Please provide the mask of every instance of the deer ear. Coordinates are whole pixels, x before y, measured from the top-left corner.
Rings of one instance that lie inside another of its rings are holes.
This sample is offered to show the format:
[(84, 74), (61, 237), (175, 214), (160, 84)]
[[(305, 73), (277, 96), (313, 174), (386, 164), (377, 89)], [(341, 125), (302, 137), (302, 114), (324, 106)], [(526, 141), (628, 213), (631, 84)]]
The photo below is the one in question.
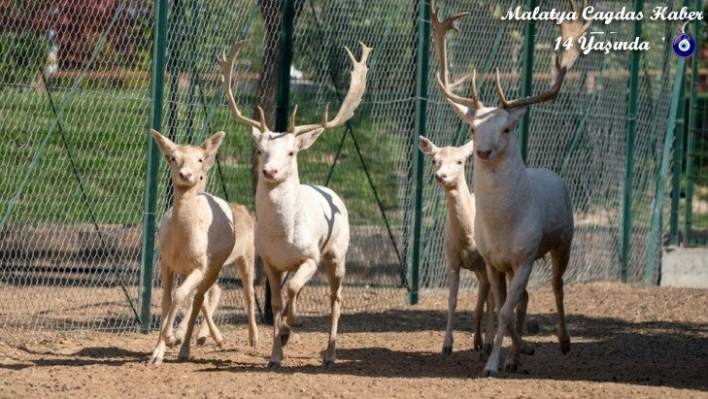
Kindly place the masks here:
[(210, 154), (216, 153), (219, 147), (223, 142), (225, 136), (225, 132), (219, 131), (210, 137), (200, 145), (202, 149)]
[(254, 127), (252, 127), (251, 132), (251, 136), (254, 143), (258, 144), (260, 140), (260, 138), (262, 134), (260, 130)]
[(430, 140), (423, 136), (419, 136), (419, 147), (422, 153), (429, 156), (433, 155), (439, 149)]
[(150, 129), (150, 133), (158, 146), (160, 150), (165, 156), (169, 156), (173, 153), (177, 146), (176, 144), (166, 137), (162, 135), (154, 129)]
[(524, 106), (525, 107), (520, 107), (511, 109), (508, 113), (508, 121), (509, 121), (507, 126), (510, 128), (514, 126), (518, 121), (525, 113), (526, 111), (526, 107)]
[(298, 145), (299, 150), (304, 150), (310, 147), (317, 139), (325, 129), (320, 127), (310, 132), (297, 136), (296, 138)]
[(215, 134), (202, 143), (200, 147), (205, 151), (206, 155), (203, 166), (202, 168), (204, 172), (208, 171), (214, 163), (216, 159), (218, 149), (223, 142), (225, 136), (225, 132), (220, 131)]

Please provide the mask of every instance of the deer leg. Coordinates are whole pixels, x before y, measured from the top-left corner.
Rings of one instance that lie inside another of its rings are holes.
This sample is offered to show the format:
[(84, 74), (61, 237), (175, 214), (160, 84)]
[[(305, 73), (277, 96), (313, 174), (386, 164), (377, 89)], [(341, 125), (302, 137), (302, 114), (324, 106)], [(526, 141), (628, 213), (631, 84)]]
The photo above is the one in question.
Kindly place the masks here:
[[(498, 271), (491, 265), (488, 262), (486, 266), (487, 275), (494, 298), (494, 304), (496, 313), (500, 315), (501, 306), (505, 303), (506, 293), (504, 289), (503, 291), (502, 281), (504, 277), (503, 273)], [(496, 375), (497, 372), (502, 343), (505, 332), (502, 331), (501, 322), (500, 321), (495, 337), (493, 347), (484, 370), (484, 375), (489, 376)]]
[[(492, 349), (494, 337), (494, 298), (491, 290), (490, 283), (485, 271), (476, 273), (479, 283), (479, 289), (477, 301), (477, 308), (475, 311), (475, 317), (479, 317), (479, 322), (481, 326), (482, 315), (484, 311), (484, 307), (485, 301), (487, 306), (487, 312), (486, 327), (483, 346), (475, 350), (482, 350), (481, 356), (488, 357)], [(477, 316), (477, 311), (479, 312), (479, 316)]]
[(475, 351), (479, 351), (483, 350), (482, 336), (481, 327), (484, 310), (484, 306), (489, 292), (489, 284), (487, 280), (485, 272), (476, 271), (475, 274), (478, 280), (478, 292), (476, 304), (474, 312), (474, 335), (473, 342)]
[(165, 351), (166, 351), (166, 344), (162, 332), (172, 327), (168, 323), (168, 315), (172, 305), (172, 294), (174, 274), (172, 270), (166, 265), (164, 261), (160, 261), (163, 288), (162, 291), (162, 299), (161, 304), (162, 306), (160, 331), (158, 335), (158, 341), (151, 358), (148, 362), (149, 365), (158, 365), (162, 363)]
[(285, 346), (290, 336), (290, 327), (299, 327), (302, 323), (296, 316), (296, 306), (297, 296), (304, 285), (313, 277), (317, 270), (317, 263), (312, 259), (308, 259), (299, 266), (297, 270), (288, 282), (285, 288), (287, 296), (287, 315), (286, 324), (282, 327), (281, 334), (282, 341)]
[[(514, 312), (516, 306), (520, 300), (529, 278), (531, 272), (532, 262), (526, 261), (515, 270), (514, 275), (511, 281), (506, 299), (499, 310), (499, 323), (492, 353), (484, 369), (484, 376), (493, 376), (497, 374), (501, 349), (504, 337), (508, 332), (511, 337), (513, 344), (520, 353), (532, 355), (534, 351), (533, 346), (523, 341), (514, 327), (510, 325)], [(495, 291), (495, 298), (501, 295), (500, 283), (499, 279), (503, 278), (502, 274), (488, 265), (487, 269), (493, 289), (496, 287)]]
[(452, 262), (448, 265), (447, 276), (449, 293), (448, 300), (448, 317), (446, 331), (444, 339), (442, 352), (443, 356), (448, 356), (452, 353), (453, 347), (453, 322), (455, 310), (456, 310), (459, 286), (459, 279), (460, 267), (452, 264)]
[[(201, 309), (204, 319), (204, 323), (207, 327), (206, 330), (214, 340), (219, 348), (223, 347), (224, 340), (213, 319), (214, 309), (218, 303), (218, 297), (217, 300), (212, 304), (205, 302), (202, 303)], [(218, 278), (218, 271), (216, 271), (213, 281), (210, 279), (205, 282), (206, 296), (213, 287), (217, 287), (219, 298), (221, 294), (221, 289), (216, 285), (216, 281)], [(211, 284), (213, 284), (211, 288), (206, 288)]]
[(271, 304), (273, 315), (273, 343), (271, 357), (266, 367), (275, 370), (280, 368), (283, 357), (283, 352), (281, 336), (282, 314), (283, 307), (282, 292), (282, 272), (263, 260), (264, 267), (271, 290)]
[[(511, 319), (508, 320), (508, 333), (512, 341), (512, 346), (505, 362), (505, 371), (510, 372), (517, 372), (520, 364), (520, 354), (533, 355), (534, 351), (533, 346), (522, 339), (518, 324), (520, 320), (522, 325), (525, 317), (526, 308), (528, 301), (528, 295), (525, 289), (532, 269), (533, 261), (528, 261), (512, 274), (510, 280), (508, 297), (511, 298), (513, 293), (514, 302), (510, 303), (509, 305), (515, 315), (515, 324), (511, 325)], [(523, 313), (521, 316), (517, 313), (520, 309)]]
[[(186, 333), (178, 357), (178, 361), (185, 361), (189, 359), (190, 355), (190, 351), (191, 339), (196, 319), (200, 311), (203, 313), (205, 321), (212, 333), (212, 337), (220, 348), (223, 344), (223, 338), (213, 321), (204, 301), (206, 293), (218, 278), (219, 268), (207, 269), (207, 274), (202, 273), (203, 277), (199, 281), (193, 300)], [(195, 273), (193, 271), (184, 283)]]
[(342, 283), (345, 276), (345, 254), (327, 254), (325, 257), (325, 265), (330, 288), (331, 318), (331, 324), (327, 350), (322, 364), (326, 368), (330, 368), (334, 366), (336, 359), (336, 341), (338, 330), (338, 324), (341, 312), (342, 293)]
[[(528, 299), (529, 299), (527, 291), (524, 290), (518, 303), (515, 309), (515, 320), (514, 329), (518, 334), (522, 334), (523, 325), (527, 311)], [(505, 361), (505, 371), (513, 373), (518, 372), (520, 365), (520, 357), (519, 350), (513, 343)], [(512, 330), (510, 326), (510, 335)]]
[[(191, 309), (192, 299), (194, 299), (189, 297), (185, 299), (185, 302), (189, 302), (188, 304), (184, 304), (178, 309), (178, 313), (182, 315), (182, 317), (175, 330), (174, 331), (174, 341), (171, 346), (179, 346), (183, 341), (187, 328), (189, 317), (189, 311), (186, 309)], [(183, 275), (180, 277), (182, 282), (187, 277)]]
[(249, 343), (251, 347), (256, 347), (259, 339), (255, 315), (255, 303), (254, 280), (254, 257), (252, 251), (247, 251), (246, 255), (239, 257), (236, 261), (237, 269), (243, 285), (243, 295), (247, 313)]
[(558, 325), (558, 338), (561, 351), (564, 354), (569, 353), (571, 344), (569, 335), (565, 319), (564, 303), (563, 276), (568, 264), (570, 255), (570, 244), (564, 247), (551, 250), (552, 270), (552, 285), (555, 298), (558, 317), (557, 321)]
[[(216, 281), (205, 294), (203, 310), (212, 318), (217, 307), (222, 294), (222, 290), (218, 284)], [(211, 333), (207, 319), (207, 315), (203, 314), (204, 319), (200, 327), (197, 338), (197, 345), (205, 345), (207, 338)]]
[(165, 341), (168, 346), (173, 346), (175, 342), (175, 337), (172, 328), (176, 315), (178, 309), (183, 305), (185, 300), (188, 299), (190, 294), (203, 278), (203, 272), (199, 269), (195, 269), (187, 276), (175, 292), (173, 302), (168, 315), (168, 323), (165, 329), (162, 330), (162, 335)]

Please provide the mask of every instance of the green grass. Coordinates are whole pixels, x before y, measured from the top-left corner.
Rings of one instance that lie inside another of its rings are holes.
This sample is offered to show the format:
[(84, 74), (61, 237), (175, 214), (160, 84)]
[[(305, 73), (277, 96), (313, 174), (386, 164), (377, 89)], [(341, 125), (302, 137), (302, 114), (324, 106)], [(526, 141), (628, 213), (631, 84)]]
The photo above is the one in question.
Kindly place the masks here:
[[(150, 102), (146, 91), (81, 91), (65, 108), (61, 125), (86, 195), (85, 200), (59, 128), (48, 134), (55, 117), (47, 93), (5, 91), (0, 109), (0, 131), (4, 132), (0, 145), (0, 164), (6, 172), (0, 182), (0, 221), (7, 216), (10, 223), (70, 223), (91, 222), (90, 208), (94, 211), (99, 223), (137, 224), (142, 222), (145, 190), (147, 128), (149, 121)], [(250, 130), (233, 122), (227, 107), (195, 105), (193, 139), (198, 143), (217, 130), (226, 130), (227, 138), (219, 153), (223, 182), (214, 167), (210, 175), (209, 191), (221, 196), (225, 185), (230, 200), (240, 202), (253, 209), (250, 169)], [(374, 129), (362, 111), (350, 122), (384, 206), (396, 222), (398, 201), (396, 161), (405, 154), (397, 154), (392, 134)], [(383, 224), (382, 219), (351, 137), (347, 137), (329, 185), (343, 197), (350, 211), (351, 224)], [(298, 156), (302, 183), (323, 184), (341, 141), (344, 127), (325, 132), (315, 145)], [(321, 107), (306, 102), (301, 97), (298, 118), (299, 123), (312, 123), (321, 120)], [(181, 103), (178, 107), (178, 142), (185, 142), (188, 105)], [(160, 156), (160, 174), (158, 190), (158, 215), (164, 208), (166, 165)], [(58, 108), (70, 100), (68, 93), (51, 93)], [(243, 112), (250, 114), (252, 106), (243, 105)], [(163, 124), (167, 126), (168, 118), (166, 104)], [(207, 98), (206, 103), (218, 103), (219, 99)]]

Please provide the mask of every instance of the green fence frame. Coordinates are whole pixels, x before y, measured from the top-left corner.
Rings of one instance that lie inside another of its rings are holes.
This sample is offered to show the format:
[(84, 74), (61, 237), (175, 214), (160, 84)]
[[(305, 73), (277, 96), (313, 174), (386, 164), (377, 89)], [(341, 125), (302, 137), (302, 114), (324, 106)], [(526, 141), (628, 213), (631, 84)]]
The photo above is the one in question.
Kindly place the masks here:
[[(417, 136), (425, 133), (427, 118), (430, 30), (430, 0), (418, 0), (416, 75), (415, 126), (411, 144), (412, 163), (411, 240), (406, 279), (408, 304), (416, 304), (419, 300), (421, 262), (424, 255), (422, 251), (424, 164), (421, 153), (417, 150)], [(140, 331), (149, 332), (151, 323), (150, 308), (154, 269), (154, 238), (157, 197), (158, 159), (157, 149), (153, 141), (147, 138), (148, 162), (147, 166), (143, 231), (140, 300)], [(620, 281), (626, 282), (632, 227), (632, 181), (633, 177), (638, 93), (641, 52), (634, 52), (631, 58), (626, 134), (627, 145), (623, 199)], [(669, 174), (670, 156), (669, 150), (674, 140), (674, 134), (681, 136), (682, 119), (678, 117), (681, 113), (682, 105), (679, 100), (683, 90), (683, 74), (675, 81), (672, 92), (674, 97), (670, 110), (669, 123), (663, 145), (664, 150), (658, 182), (656, 199), (653, 206), (649, 255), (645, 269), (645, 284), (653, 284), (655, 253), (661, 229), (664, 187)], [(287, 128), (287, 113), (289, 109), (290, 64), (292, 59), (293, 22), (295, 17), (295, 0), (282, 0), (281, 7), (282, 17), (281, 44), (276, 113), (276, 130), (283, 131)], [(164, 103), (165, 54), (167, 42), (167, 13), (169, 5), (167, 0), (156, 0), (156, 15), (154, 51), (152, 78), (152, 107), (149, 126), (159, 130), (162, 125), (162, 110)], [(536, 26), (534, 20), (525, 22), (522, 73), (520, 96), (528, 96), (532, 90), (533, 67)], [(530, 113), (526, 113), (520, 125), (520, 143), (525, 160), (527, 155)], [(678, 210), (672, 201), (672, 241), (676, 231)], [(634, 24), (634, 34), (638, 37), (642, 36), (643, 22), (638, 20)], [(634, 11), (644, 10), (644, 0), (634, 0)], [(677, 183), (676, 174), (680, 167), (680, 162), (674, 163), (673, 176), (674, 189)], [(532, 10), (537, 4), (538, 0), (526, 0), (525, 9)], [(687, 210), (685, 232), (690, 230), (690, 215)], [(678, 70), (683, 72), (686, 63), (679, 59)], [(266, 296), (266, 319), (268, 319), (270, 302)], [(695, 112), (691, 111), (691, 126), (695, 126)], [(676, 142), (675, 151), (680, 151), (681, 139)], [(694, 80), (691, 93), (693, 100), (696, 84)], [(697, 62), (694, 56), (693, 69), (697, 73)], [(695, 23), (694, 31), (700, 34), (700, 27)], [(693, 141), (689, 130), (689, 148)], [(688, 165), (692, 164), (688, 152)], [(190, 77), (196, 73), (190, 70)], [(190, 99), (195, 94), (190, 91)]]

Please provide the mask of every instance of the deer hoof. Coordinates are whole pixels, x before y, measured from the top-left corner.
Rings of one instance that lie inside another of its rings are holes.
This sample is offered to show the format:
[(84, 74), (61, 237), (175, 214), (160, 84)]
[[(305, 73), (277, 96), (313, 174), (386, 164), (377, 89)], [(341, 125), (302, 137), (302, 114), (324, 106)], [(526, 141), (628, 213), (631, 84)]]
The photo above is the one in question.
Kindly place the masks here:
[(494, 377), (497, 375), (497, 371), (496, 370), (492, 370), (488, 369), (485, 368), (483, 371), (483, 376), (486, 377)]

